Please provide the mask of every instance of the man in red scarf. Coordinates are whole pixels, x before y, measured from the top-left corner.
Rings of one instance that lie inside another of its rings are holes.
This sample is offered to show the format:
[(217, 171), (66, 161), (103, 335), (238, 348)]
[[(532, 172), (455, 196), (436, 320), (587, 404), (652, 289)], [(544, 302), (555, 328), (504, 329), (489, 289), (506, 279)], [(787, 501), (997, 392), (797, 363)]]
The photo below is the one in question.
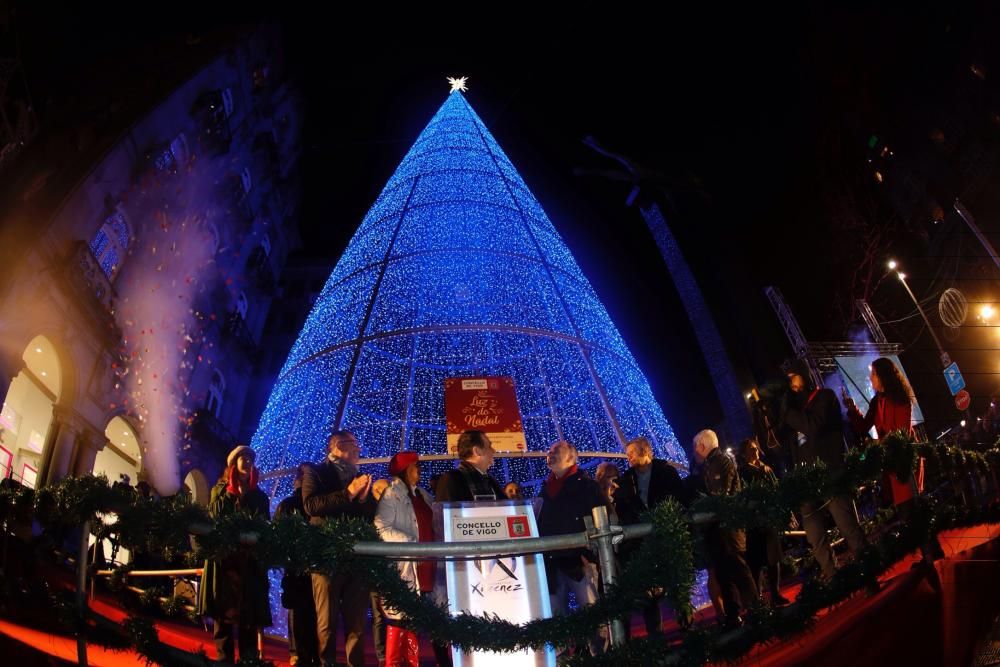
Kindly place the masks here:
[[(543, 502), (538, 518), (538, 527), (540, 536), (547, 536), (581, 532), (585, 530), (584, 517), (591, 516), (593, 508), (605, 505), (598, 484), (577, 467), (577, 449), (567, 441), (562, 440), (551, 444), (547, 457), (547, 466), (551, 470), (540, 495)], [(545, 562), (553, 613), (564, 613), (568, 608), (567, 592), (572, 589), (579, 605), (591, 605), (598, 600), (598, 568), (593, 555), (586, 549), (545, 553)], [(592, 655), (600, 655), (607, 649), (609, 635), (606, 627), (588, 641)]]
[[(302, 491), (303, 505), (312, 525), (322, 526), (329, 520), (337, 521), (354, 518), (373, 521), (377, 504), (371, 494), (373, 482), (371, 476), (360, 472), (358, 466), (362, 452), (356, 436), (349, 431), (341, 430), (332, 433), (328, 441), (328, 456), (322, 463), (302, 465)], [(370, 603), (369, 591), (358, 577), (342, 573), (331, 576), (314, 571), (311, 576), (317, 621), (317, 634), (322, 665), (332, 667), (336, 662), (336, 635), (339, 619), (343, 616), (346, 660), (348, 667), (359, 667), (364, 664), (363, 638), (366, 614)]]

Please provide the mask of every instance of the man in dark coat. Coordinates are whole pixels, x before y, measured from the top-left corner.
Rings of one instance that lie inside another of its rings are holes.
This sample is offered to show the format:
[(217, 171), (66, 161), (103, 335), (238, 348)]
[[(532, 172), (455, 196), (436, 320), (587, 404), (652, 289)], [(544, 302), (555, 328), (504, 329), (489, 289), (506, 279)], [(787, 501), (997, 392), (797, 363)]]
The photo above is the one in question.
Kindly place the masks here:
[[(637, 437), (626, 445), (626, 456), (630, 467), (621, 479), (614, 493), (614, 507), (622, 525), (636, 524), (641, 522), (642, 515), (666, 500), (672, 498), (687, 505), (687, 492), (678, 472), (668, 461), (654, 458), (652, 446), (646, 437)], [(662, 623), (658, 599), (654, 596), (642, 611), (647, 633), (660, 632)], [(639, 546), (638, 539), (622, 545), (619, 550), (622, 561), (627, 561)], [(626, 630), (630, 630), (630, 623), (626, 622)]]
[[(199, 595), (199, 612), (214, 619), (213, 637), (215, 641), (218, 661), (225, 663), (235, 663), (233, 632), (237, 634), (239, 656), (240, 660), (258, 657), (258, 631), (272, 624), (269, 599), (269, 583), (266, 571), (246, 549), (240, 549), (234, 554), (220, 561), (205, 561)], [(258, 471), (254, 466), (255, 453), (249, 446), (239, 445), (228, 454), (226, 472), (212, 490), (208, 513), (215, 519), (239, 512), (270, 518), (269, 500), (267, 495), (257, 487)]]
[[(823, 462), (831, 473), (843, 469), (845, 452), (842, 417), (837, 397), (831, 389), (814, 387), (808, 366), (804, 360), (796, 359), (785, 364), (790, 390), (782, 404), (780, 422), (795, 432), (792, 446), (791, 459), (795, 465)], [(837, 569), (836, 560), (829, 541), (825, 523), (825, 512), (829, 512), (852, 552), (857, 555), (865, 545), (864, 533), (859, 525), (853, 501), (849, 496), (837, 496), (829, 500), (824, 507), (812, 502), (803, 503), (800, 509), (808, 542), (825, 578), (831, 578)]]
[[(746, 561), (746, 536), (743, 530), (725, 528), (716, 524), (706, 527), (704, 534), (708, 558), (717, 575), (723, 603), (726, 627), (732, 628), (741, 625), (740, 606), (749, 609), (758, 596), (754, 580)], [(717, 435), (712, 430), (703, 430), (694, 437), (694, 456), (703, 463), (702, 474), (706, 491), (710, 495), (733, 495), (741, 489), (736, 462), (720, 450)]]
[(435, 485), (435, 502), (505, 499), (502, 487), (487, 471), (492, 466), (495, 452), (489, 439), (481, 430), (467, 430), (460, 435), (457, 446), (460, 463), (458, 467), (442, 474)]
[[(583, 532), (585, 528), (584, 518), (592, 515), (593, 508), (605, 505), (599, 486), (577, 467), (577, 450), (572, 444), (563, 440), (550, 445), (547, 457), (547, 465), (551, 473), (544, 483), (541, 494), (542, 504), (538, 517), (538, 530), (541, 537)], [(599, 573), (596, 560), (588, 549), (580, 549), (572, 551), (550, 552), (545, 554), (546, 571), (553, 613), (568, 613), (568, 592), (572, 590), (579, 606), (594, 604), (598, 598)], [(606, 626), (587, 641), (592, 655), (604, 654), (609, 644), (609, 632)]]
[[(311, 667), (319, 663), (319, 656), (315, 607), (310, 574), (291, 574), (286, 572), (283, 576), (281, 582), (282, 593), (281, 598), (282, 605), (287, 611), (290, 664), (294, 666)], [(301, 489), (302, 483), (302, 468), (298, 469), (293, 484), (293, 493), (279, 503), (275, 510), (274, 519), (293, 517), (303, 521), (308, 521), (303, 505)]]
[(655, 507), (668, 498), (672, 498), (686, 505), (688, 499), (685, 487), (676, 468), (666, 460), (653, 458), (652, 444), (643, 436), (629, 442), (626, 448), (626, 456), (629, 463), (629, 468), (619, 483), (614, 495), (616, 511), (623, 525), (627, 525), (640, 523), (642, 514)]
[[(327, 459), (319, 464), (304, 464), (302, 468), (302, 496), (304, 509), (312, 524), (320, 525), (329, 520), (356, 518), (373, 521), (377, 506), (371, 494), (372, 477), (359, 472), (360, 447), (354, 434), (348, 431), (336, 431), (329, 438)], [(336, 633), (338, 616), (343, 616), (345, 631), (345, 650), (349, 667), (361, 667), (364, 663), (364, 624), (369, 601), (369, 592), (357, 577), (340, 574), (331, 577), (325, 574), (311, 573), (312, 588), (317, 620), (317, 629), (320, 657), (324, 666), (336, 664)]]

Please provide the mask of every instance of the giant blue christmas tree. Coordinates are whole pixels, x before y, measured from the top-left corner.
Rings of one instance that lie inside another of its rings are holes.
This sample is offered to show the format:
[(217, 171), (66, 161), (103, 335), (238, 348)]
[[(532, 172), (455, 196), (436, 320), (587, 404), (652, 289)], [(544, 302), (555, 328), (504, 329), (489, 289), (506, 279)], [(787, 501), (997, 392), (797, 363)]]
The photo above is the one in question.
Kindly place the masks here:
[[(519, 174), (460, 91), (452, 92), (410, 149), (357, 230), (317, 300), (279, 376), (252, 442), (262, 471), (285, 469), (304, 461), (322, 461), (329, 432), (342, 427), (357, 433), (365, 457), (384, 457), (406, 448), (429, 454), (447, 453), (442, 386), (448, 376), (513, 376), (529, 450), (543, 450), (556, 439), (567, 439), (584, 452), (621, 452), (626, 440), (642, 434), (650, 439), (658, 456), (686, 465), (686, 459), (646, 379), (570, 252)], [(498, 474), (529, 483), (545, 477), (542, 459), (509, 460)], [(291, 487), (282, 482), (273, 492), (279, 498)]]

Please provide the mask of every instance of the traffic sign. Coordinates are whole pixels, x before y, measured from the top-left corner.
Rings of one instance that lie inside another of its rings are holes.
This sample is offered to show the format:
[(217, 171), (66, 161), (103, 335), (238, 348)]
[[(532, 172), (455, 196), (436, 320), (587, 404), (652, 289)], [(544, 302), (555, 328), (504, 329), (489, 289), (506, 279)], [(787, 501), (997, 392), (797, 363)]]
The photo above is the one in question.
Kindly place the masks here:
[(965, 388), (966, 384), (957, 364), (954, 362), (944, 369), (944, 376), (950, 391), (953, 396)]
[(964, 411), (968, 409), (971, 401), (971, 398), (967, 390), (961, 389), (955, 396), (955, 402), (956, 408), (960, 411)]

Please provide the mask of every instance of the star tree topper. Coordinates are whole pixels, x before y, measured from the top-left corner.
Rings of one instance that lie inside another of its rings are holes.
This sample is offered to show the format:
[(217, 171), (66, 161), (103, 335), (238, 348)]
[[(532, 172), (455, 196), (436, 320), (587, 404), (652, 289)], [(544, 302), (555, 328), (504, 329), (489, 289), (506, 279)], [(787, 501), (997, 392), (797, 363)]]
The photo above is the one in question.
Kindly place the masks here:
[(448, 82), (452, 86), (450, 92), (456, 92), (457, 91), (466, 92), (467, 88), (466, 84), (468, 77), (465, 76), (457, 78), (451, 77), (447, 77)]

